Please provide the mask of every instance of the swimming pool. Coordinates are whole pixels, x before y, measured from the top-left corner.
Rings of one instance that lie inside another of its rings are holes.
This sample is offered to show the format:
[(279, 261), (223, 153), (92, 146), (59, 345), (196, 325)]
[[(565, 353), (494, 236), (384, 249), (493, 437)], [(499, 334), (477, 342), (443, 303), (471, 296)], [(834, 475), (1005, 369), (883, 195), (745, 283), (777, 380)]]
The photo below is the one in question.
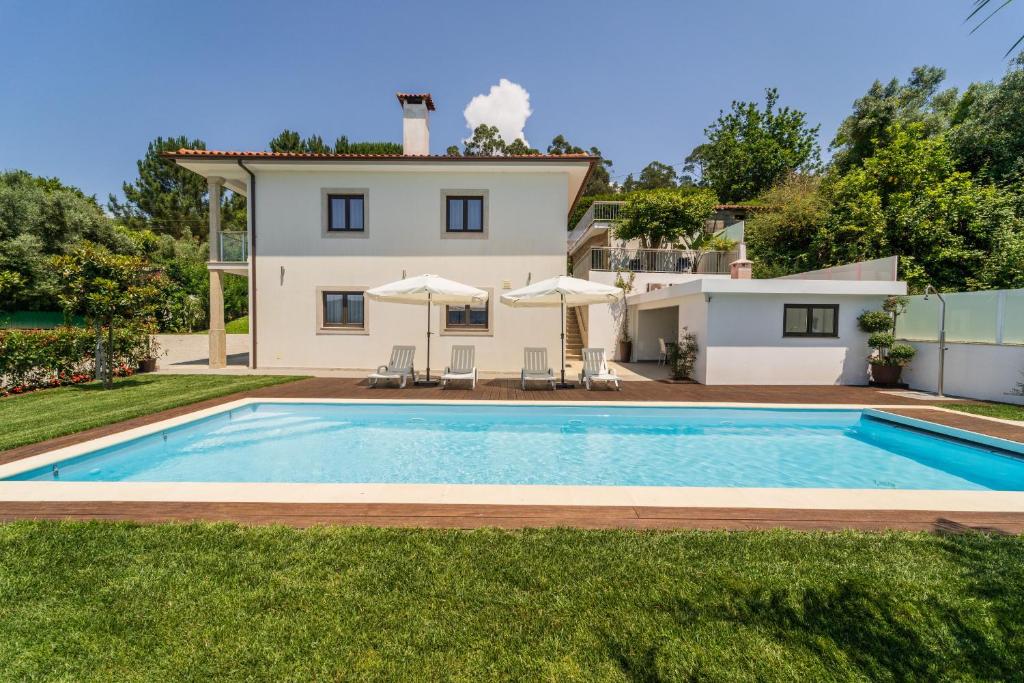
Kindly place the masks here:
[(234, 482), (488, 484), (610, 486), (810, 488), (1024, 491), (1024, 460), (994, 449), (909, 429), (854, 410), (657, 407), (461, 405), (255, 402), (161, 431), (7, 477), (7, 481), (102, 482)]

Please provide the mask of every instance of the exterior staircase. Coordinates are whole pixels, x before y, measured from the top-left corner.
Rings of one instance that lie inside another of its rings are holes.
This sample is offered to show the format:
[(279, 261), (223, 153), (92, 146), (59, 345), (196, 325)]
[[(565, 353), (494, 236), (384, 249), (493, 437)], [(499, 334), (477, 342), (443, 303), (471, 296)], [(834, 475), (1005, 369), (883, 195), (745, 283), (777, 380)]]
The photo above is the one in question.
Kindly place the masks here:
[(575, 308), (567, 308), (566, 313), (566, 360), (582, 360), (583, 339), (578, 320)]

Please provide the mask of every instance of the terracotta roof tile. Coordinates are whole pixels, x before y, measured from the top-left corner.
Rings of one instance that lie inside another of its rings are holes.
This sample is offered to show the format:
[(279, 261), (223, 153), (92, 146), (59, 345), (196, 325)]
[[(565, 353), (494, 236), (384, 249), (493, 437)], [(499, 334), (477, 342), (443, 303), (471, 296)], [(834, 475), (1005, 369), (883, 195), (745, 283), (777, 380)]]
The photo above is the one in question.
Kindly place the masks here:
[(424, 100), (429, 111), (435, 111), (435, 107), (430, 93), (402, 93), (400, 92), (395, 94), (399, 101), (404, 103), (407, 100)]
[(163, 152), (162, 156), (170, 158), (244, 158), (298, 160), (405, 160), (490, 162), (499, 161), (555, 161), (559, 160), (596, 162), (597, 158), (585, 153), (573, 154), (545, 154), (495, 157), (475, 156), (377, 154), (348, 154), (256, 151), (234, 151), (187, 149), (183, 148), (173, 152)]

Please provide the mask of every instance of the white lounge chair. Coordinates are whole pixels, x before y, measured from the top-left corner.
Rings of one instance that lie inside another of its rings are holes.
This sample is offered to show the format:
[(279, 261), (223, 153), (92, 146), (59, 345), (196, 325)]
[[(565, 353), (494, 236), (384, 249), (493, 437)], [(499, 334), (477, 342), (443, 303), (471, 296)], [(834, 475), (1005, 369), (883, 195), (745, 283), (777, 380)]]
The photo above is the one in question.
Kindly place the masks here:
[(621, 384), (620, 379), (613, 371), (608, 368), (603, 348), (586, 348), (582, 351), (583, 361), (583, 368), (580, 374), (580, 381), (586, 386), (587, 390), (591, 390), (593, 382), (604, 382), (609, 385), (614, 384), (617, 390), (621, 390)]
[(390, 359), (387, 365), (379, 366), (375, 372), (368, 376), (370, 387), (376, 386), (379, 381), (400, 380), (400, 388), (405, 388), (408, 379), (414, 378), (413, 360), (415, 351), (415, 346), (393, 346)]
[(547, 349), (542, 347), (526, 347), (524, 350), (524, 366), (521, 373), (521, 384), (523, 389), (526, 390), (528, 381), (542, 381), (550, 384), (553, 391), (555, 388), (556, 378), (547, 360)]
[(471, 388), (474, 389), (477, 382), (477, 369), (475, 365), (475, 347), (471, 345), (453, 345), (452, 350), (451, 363), (444, 371), (441, 378), (442, 386), (447, 387), (449, 381), (466, 380), (471, 382)]

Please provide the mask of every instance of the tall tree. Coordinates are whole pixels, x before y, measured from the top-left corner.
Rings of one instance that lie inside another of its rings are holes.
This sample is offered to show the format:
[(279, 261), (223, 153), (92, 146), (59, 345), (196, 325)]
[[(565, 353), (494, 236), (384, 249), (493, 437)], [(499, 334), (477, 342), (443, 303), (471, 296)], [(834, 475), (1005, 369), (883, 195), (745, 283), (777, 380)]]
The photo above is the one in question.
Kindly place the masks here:
[(569, 142), (563, 135), (559, 134), (552, 141), (547, 150), (547, 154), (578, 154), (587, 152), (592, 156), (598, 157), (600, 160), (589, 177), (583, 189), (582, 195), (594, 195), (611, 193), (615, 189), (611, 182), (610, 174), (613, 162), (604, 158), (599, 148), (593, 146), (586, 150)]
[(941, 91), (940, 87), (946, 74), (944, 69), (931, 66), (917, 66), (904, 84), (894, 78), (884, 85), (876, 80), (865, 95), (854, 102), (853, 111), (840, 125), (830, 147), (834, 152), (832, 164), (840, 173), (856, 166), (873, 154), (877, 148), (886, 146), (890, 141), (887, 136), (895, 124), (921, 123), (927, 136), (937, 134), (949, 127), (949, 117), (956, 102), (956, 90)]
[(1000, 184), (1024, 181), (1024, 51), (1013, 60), (1000, 83), (975, 83), (968, 87), (958, 103), (953, 118), (954, 125), (949, 135), (952, 148), (962, 169), (987, 177)]
[(7, 283), (0, 295), (0, 310), (10, 310), (15, 308), (42, 309), (55, 307), (55, 278), (48, 256), (67, 252), (85, 239), (119, 249), (122, 241), (94, 197), (87, 196), (77, 188), (65, 185), (55, 178), (36, 177), (25, 171), (0, 172), (0, 278)]
[(296, 153), (308, 151), (301, 135), (297, 132), (289, 129), (285, 129), (268, 143), (270, 151), (278, 153)]
[(703, 233), (705, 222), (714, 209), (717, 199), (712, 191), (704, 189), (698, 190), (659, 189), (636, 192), (629, 196), (621, 210), (615, 226), (615, 236), (622, 240), (639, 240), (644, 248), (654, 249), (682, 241), (693, 242)]
[(497, 127), (481, 124), (475, 129), (472, 138), (464, 142), (464, 148), (461, 153), (456, 146), (450, 146), (445, 153), (450, 156), (515, 156), (539, 154), (538, 150), (529, 147), (523, 140), (518, 138), (509, 144), (502, 138)]
[(723, 112), (705, 131), (707, 142), (694, 149), (686, 160), (688, 166), (700, 170), (700, 184), (714, 189), (721, 201), (733, 202), (753, 199), (774, 185), (792, 171), (812, 171), (820, 164), (820, 149), (817, 138), (820, 126), (808, 126), (805, 113), (788, 107), (777, 107), (779, 98), (777, 90), (768, 88), (763, 109), (755, 102), (733, 102), (728, 113)]
[(640, 171), (638, 178), (634, 179), (630, 173), (624, 181), (622, 187), (623, 192), (632, 192), (638, 190), (668, 189), (677, 187), (678, 174), (672, 166), (658, 161), (652, 161)]
[(159, 288), (154, 280), (158, 277), (148, 273), (146, 260), (141, 257), (114, 254), (100, 246), (85, 242), (69, 254), (53, 257), (61, 285), (61, 303), (68, 314), (83, 314), (96, 333), (96, 377), (102, 380), (105, 388), (111, 388), (113, 380), (113, 367), (109, 360), (114, 354), (115, 327), (124, 325), (131, 321), (141, 321), (151, 314), (159, 297)]
[(134, 182), (122, 184), (122, 190), (126, 200), (122, 203), (111, 193), (108, 204), (111, 213), (127, 226), (137, 229), (147, 228), (156, 232), (179, 237), (190, 234), (205, 239), (208, 232), (207, 181), (201, 176), (161, 157), (161, 153), (181, 149), (207, 149), (204, 141), (181, 136), (168, 138), (158, 137), (148, 145), (146, 153), (137, 163), (138, 177)]

